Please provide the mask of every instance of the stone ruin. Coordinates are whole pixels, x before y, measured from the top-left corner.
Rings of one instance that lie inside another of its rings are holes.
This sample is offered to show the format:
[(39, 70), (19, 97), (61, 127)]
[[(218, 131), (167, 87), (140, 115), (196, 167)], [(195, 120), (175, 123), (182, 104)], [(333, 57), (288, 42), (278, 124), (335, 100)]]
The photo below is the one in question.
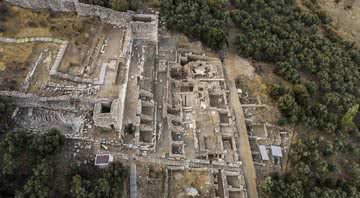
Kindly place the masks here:
[[(123, 33), (117, 43), (104, 41), (94, 49), (89, 58), (83, 65), (79, 76), (59, 69), (68, 48), (68, 41), (51, 38), (30, 38), (22, 39), (0, 38), (0, 42), (52, 42), (60, 45), (53, 61), (48, 66), (49, 82), (42, 86), (39, 94), (29, 93), (28, 84), (32, 82), (32, 76), (36, 73), (38, 64), (34, 64), (24, 83), (23, 92), (11, 92), (1, 91), (0, 94), (14, 98), (17, 107), (13, 115), (19, 127), (26, 127), (35, 132), (52, 127), (62, 128), (68, 138), (93, 142), (97, 153), (110, 153), (108, 146), (121, 147), (120, 151), (132, 149), (142, 156), (136, 160), (163, 164), (173, 168), (200, 168), (213, 171), (219, 197), (241, 197), (247, 191), (243, 182), (242, 163), (239, 159), (238, 148), (238, 135), (233, 111), (229, 104), (229, 95), (220, 59), (193, 52), (187, 49), (179, 49), (170, 42), (168, 49), (159, 45), (158, 36), (158, 15), (124, 13), (101, 7), (80, 3), (76, 0), (6, 0), (11, 4), (33, 9), (48, 9), (59, 12), (75, 12), (82, 16), (92, 16), (99, 17), (101, 21), (112, 25)], [(95, 61), (103, 55), (111, 45), (121, 46), (121, 51), (117, 52), (116, 56), (99, 64)], [(109, 140), (100, 140), (96, 137), (94, 127), (97, 131), (108, 130), (116, 132), (116, 138)], [(126, 154), (112, 150), (115, 158), (128, 159)], [(115, 94), (110, 96), (103, 93), (108, 84)], [(100, 68), (97, 76), (87, 75), (94, 68)], [(38, 60), (41, 65), (44, 59), (41, 55)], [(114, 78), (109, 78), (110, 74), (115, 74)]]
[(165, 95), (165, 99), (163, 105), (163, 116), (167, 121), (167, 129), (162, 130), (169, 130), (170, 139), (172, 144), (172, 151), (169, 155), (175, 158), (186, 158), (185, 148), (184, 150), (185, 143), (183, 138), (189, 131), (193, 132), (195, 155), (199, 159), (222, 162), (233, 163), (239, 163), (238, 158), (236, 141), (236, 129), (234, 125), (234, 118), (228, 104), (228, 95), (221, 63), (219, 59), (206, 56), (202, 54), (196, 54), (190, 51), (183, 49), (179, 49), (177, 61), (171, 61), (163, 63), (167, 65), (168, 85)]
[[(8, 38), (0, 38), (0, 42), (13, 43), (19, 44), (29, 42), (42, 42), (60, 44), (55, 59), (49, 67), (49, 77), (57, 82), (69, 82), (64, 84), (51, 82), (44, 85), (39, 95), (44, 95), (41, 99), (47, 100), (47, 97), (61, 97), (66, 95), (68, 99), (89, 97), (91, 102), (87, 104), (81, 102), (81, 105), (92, 106), (92, 109), (87, 108), (87, 112), (80, 112), (87, 115), (93, 114), (90, 124), (105, 129), (112, 129), (118, 132), (120, 138), (122, 137), (124, 108), (129, 78), (129, 74), (133, 44), (134, 39), (138, 40), (142, 40), (150, 43), (157, 44), (157, 37), (158, 15), (137, 14), (130, 12), (118, 12), (110, 9), (97, 6), (80, 3), (76, 0), (36, 0), (32, 1), (18, 0), (7, 0), (8, 3), (26, 8), (35, 9), (49, 9), (56, 12), (75, 12), (80, 16), (94, 16), (105, 22), (123, 30), (123, 39), (120, 40), (121, 52), (114, 57), (118, 58), (102, 63), (98, 78), (89, 78), (84, 74), (81, 76), (65, 73), (59, 69), (68, 45), (68, 41), (52, 38), (22, 38), (18, 39)], [(79, 120), (72, 115), (66, 118), (68, 114), (55, 112), (59, 110), (62, 111), (69, 108), (64, 104), (58, 109), (48, 109), (41, 106), (33, 106), (29, 105), (29, 110), (25, 105), (13, 116), (21, 118), (25, 115), (36, 118), (32, 120), (35, 129), (37, 124), (40, 126), (42, 121), (49, 121), (53, 118), (55, 123), (59, 125), (68, 126), (75, 131), (83, 130), (81, 126), (85, 119), (84, 116), (78, 115)], [(111, 70), (117, 74), (116, 81), (112, 82), (116, 87), (118, 95), (116, 99), (112, 97), (107, 98), (97, 96), (106, 82), (107, 73)], [(32, 77), (36, 71), (36, 62), (24, 82), (22, 91), (27, 92)], [(94, 49), (97, 54), (92, 57), (95, 61), (100, 54), (104, 54), (108, 45), (112, 45), (115, 43), (104, 44), (98, 48)], [(142, 88), (140, 93), (141, 97), (151, 97), (151, 93)], [(151, 113), (141, 115), (141, 120), (151, 121), (152, 117)], [(17, 100), (22, 93), (9, 94)], [(81, 123), (73, 125), (63, 119)], [(70, 105), (74, 110), (79, 108), (78, 104)], [(31, 100), (40, 99), (36, 96), (31, 96)], [(42, 54), (37, 62), (43, 62)], [(147, 102), (144, 102), (142, 106), (146, 109)], [(98, 67), (98, 65), (91, 64), (91, 67)], [(89, 68), (84, 64), (84, 71)], [(142, 127), (138, 130), (148, 130)], [(147, 85), (145, 81), (141, 83)], [(25, 103), (27, 101), (20, 100)]]

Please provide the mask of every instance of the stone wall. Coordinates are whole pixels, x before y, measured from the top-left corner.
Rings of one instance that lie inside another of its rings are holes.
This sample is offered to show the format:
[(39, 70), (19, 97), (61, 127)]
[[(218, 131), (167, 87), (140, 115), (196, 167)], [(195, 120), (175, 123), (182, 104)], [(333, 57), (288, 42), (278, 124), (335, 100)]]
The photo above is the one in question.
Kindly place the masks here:
[(131, 28), (133, 32), (135, 38), (153, 41), (154, 42), (158, 42), (158, 19), (157, 15), (137, 14), (131, 11), (125, 12), (121, 12), (95, 5), (92, 5), (81, 3), (77, 0), (6, 0), (8, 3), (22, 7), (32, 9), (49, 9), (53, 11), (60, 12), (76, 12), (80, 16), (89, 16), (98, 17), (101, 21), (120, 27), (127, 27), (127, 23), (131, 23)]
[(121, 27), (125, 27), (127, 23), (131, 21), (134, 14), (133, 12), (120, 12), (107, 8), (106, 8), (99, 6), (86, 4), (75, 1), (76, 12), (81, 16), (92, 16), (99, 17), (100, 20), (107, 23)]
[[(41, 97), (31, 93), (26, 93), (14, 91), (0, 91), (0, 95), (10, 97), (12, 98), (12, 103), (16, 104), (17, 107), (28, 107), (43, 108), (55, 110), (63, 110), (73, 112), (88, 111), (92, 110), (94, 104), (98, 102), (97, 100), (95, 101), (90, 98), (86, 98), (82, 97), (65, 95), (61, 96), (53, 97)], [(75, 103), (72, 101), (77, 101), (80, 103)], [(76, 106), (73, 104), (79, 104)]]
[[(81, 3), (77, 0), (4, 0), (11, 4), (30, 9), (49, 9), (58, 12), (75, 12), (80, 16), (93, 16), (98, 17), (101, 21), (120, 27), (126, 28), (126, 35), (123, 42), (123, 50), (120, 58), (124, 71), (124, 78), (119, 86), (119, 98), (115, 100), (116, 108), (112, 108), (116, 113), (107, 118), (101, 116), (95, 113), (94, 118), (95, 122), (99, 125), (104, 125), (108, 124), (107, 121), (114, 124), (115, 128), (120, 131), (120, 136), (122, 135), (121, 132), (126, 94), (131, 56), (133, 39), (138, 39), (147, 40), (155, 43), (156, 47), (158, 42), (158, 15), (150, 15), (136, 14), (130, 11), (126, 12), (120, 12), (99, 6)], [(54, 64), (51, 70), (50, 75), (78, 82), (84, 82), (84, 79), (67, 74), (62, 73), (58, 71), (58, 64)], [(59, 56), (65, 51), (66, 47), (60, 50), (57, 59), (60, 64), (62, 57)], [(104, 68), (103, 72), (100, 76), (105, 76), (106, 68)], [(91, 83), (89, 79), (85, 79), (86, 83)], [(97, 82), (102, 82), (101, 77)]]
[(68, 45), (68, 41), (63, 41), (61, 44), (60, 48), (56, 56), (54, 64), (52, 66), (49, 74), (51, 75), (55, 75), (57, 72), (61, 62), (64, 56), (66, 49)]
[(26, 8), (35, 9), (50, 9), (54, 11), (61, 12), (72, 12), (76, 11), (75, 8), (75, 1), (73, 0), (5, 0), (8, 2), (11, 4), (12, 4)]
[(56, 39), (48, 37), (34, 37), (18, 38), (14, 38), (0, 37), (0, 42), (11, 43), (16, 43), (20, 44), (20, 43), (37, 42), (53, 42), (59, 44), (66, 44), (67, 42), (60, 39)]
[[(99, 79), (94, 79), (84, 78), (65, 73), (58, 71), (58, 69), (64, 56), (66, 49), (68, 45), (68, 41), (46, 37), (21, 38), (14, 38), (0, 37), (0, 44), (1, 42), (8, 43), (16, 43), (18, 44), (32, 42), (51, 42), (59, 44), (61, 44), (59, 50), (57, 54), (54, 62), (51, 67), (49, 74), (51, 76), (55, 76), (59, 78), (75, 82), (100, 85), (104, 83), (106, 75), (106, 71), (108, 63), (106, 63), (102, 64)], [(29, 79), (27, 78), (24, 83), (28, 86), (29, 82), (28, 81), (31, 77)], [(32, 73), (31, 76), (33, 75)]]
[(102, 7), (100, 6), (92, 5), (81, 3), (77, 0), (6, 0), (8, 3), (22, 7), (32, 9), (49, 9), (56, 12), (77, 12), (78, 15), (83, 16), (90, 16), (99, 17), (101, 21), (115, 25), (121, 27), (125, 27), (126, 23), (131, 21), (134, 14), (133, 12), (120, 12), (107, 8)]
[(112, 101), (111, 108), (111, 112), (106, 114), (100, 112), (101, 103), (95, 104), (93, 118), (95, 125), (104, 128), (111, 129), (111, 124), (119, 133), (119, 137), (123, 136), (122, 135), (122, 125), (123, 117), (125, 106), (126, 93), (128, 82), (128, 77), (129, 73), (132, 48), (133, 39), (131, 30), (128, 26), (126, 29), (126, 34), (123, 43), (123, 50), (120, 57), (120, 63), (118, 67), (124, 67), (119, 69), (123, 69), (123, 76), (121, 84), (119, 86), (119, 97)]
[(40, 63), (42, 60), (43, 56), (43, 52), (42, 52), (36, 62), (32, 65), (31, 70), (26, 77), (23, 83), (22, 82), (21, 90), (23, 91), (27, 91), (30, 85), (30, 83), (37, 67)]

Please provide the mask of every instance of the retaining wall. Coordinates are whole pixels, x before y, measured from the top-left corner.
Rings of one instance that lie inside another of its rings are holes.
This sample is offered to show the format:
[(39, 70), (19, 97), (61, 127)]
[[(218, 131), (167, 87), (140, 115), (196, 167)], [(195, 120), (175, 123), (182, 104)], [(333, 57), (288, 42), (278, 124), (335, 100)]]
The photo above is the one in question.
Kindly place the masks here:
[(26, 8), (37, 9), (51, 9), (52, 11), (65, 12), (72, 12), (76, 11), (75, 7), (75, 3), (78, 1), (75, 2), (74, 0), (5, 0), (8, 2), (11, 4), (12, 4)]
[(130, 11), (126, 12), (120, 12), (107, 8), (102, 7), (100, 6), (92, 5), (81, 3), (77, 0), (6, 0), (8, 3), (19, 6), (24, 8), (35, 9), (49, 9), (56, 12), (75, 12), (81, 16), (92, 16), (99, 17), (101, 21), (115, 25), (121, 27), (123, 27), (126, 23), (131, 21), (134, 13)]
[[(26, 8), (33, 9), (49, 9), (56, 12), (76, 12), (80, 16), (91, 16), (98, 17), (101, 21), (120, 27), (126, 27), (131, 21), (131, 27), (133, 31), (135, 38), (144, 39), (152, 41), (157, 42), (158, 33), (158, 18), (156, 15), (136, 14), (131, 11), (125, 12), (121, 12), (95, 5), (92, 5), (81, 3), (77, 0), (4, 0), (11, 4)], [(134, 17), (140, 19), (140, 20), (133, 21)], [(145, 21), (140, 21), (142, 17)]]

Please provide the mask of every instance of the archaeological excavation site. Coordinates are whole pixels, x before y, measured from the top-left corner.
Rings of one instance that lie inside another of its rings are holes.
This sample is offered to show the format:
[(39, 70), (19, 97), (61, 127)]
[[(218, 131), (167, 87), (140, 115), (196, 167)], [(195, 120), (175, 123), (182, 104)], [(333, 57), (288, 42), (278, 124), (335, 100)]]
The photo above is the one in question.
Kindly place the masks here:
[(15, 124), (14, 133), (25, 129), (31, 133), (38, 134), (56, 127), (72, 144), (67, 145), (69, 156), (80, 164), (91, 164), (101, 169), (107, 169), (112, 162), (120, 162), (130, 168), (126, 188), (127, 196), (132, 198), (139, 197), (197, 197), (238, 198), (257, 197), (257, 178), (265, 177), (268, 172), (282, 170), (288, 150), (290, 131), (271, 124), (271, 110), (238, 79), (233, 79), (225, 67), (224, 59), (206, 50), (195, 47), (160, 27), (160, 18), (158, 12), (147, 13), (121, 12), (99, 6), (82, 3), (77, 0), (5, 0), (15, 14), (4, 24), (17, 23), (17, 27), (0, 33), (0, 96), (10, 98), (15, 108), (11, 115)]

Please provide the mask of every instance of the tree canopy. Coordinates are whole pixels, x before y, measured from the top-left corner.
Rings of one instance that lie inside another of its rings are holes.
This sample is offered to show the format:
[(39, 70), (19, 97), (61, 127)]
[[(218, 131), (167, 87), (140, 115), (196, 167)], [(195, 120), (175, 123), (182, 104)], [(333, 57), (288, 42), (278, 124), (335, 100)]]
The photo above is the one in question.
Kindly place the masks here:
[(289, 172), (283, 176), (275, 175), (264, 182), (262, 186), (265, 196), (272, 197), (358, 197), (360, 187), (353, 180), (351, 172), (347, 165), (350, 160), (357, 168), (358, 160), (359, 125), (354, 122), (358, 113), (360, 88), (360, 73), (359, 50), (355, 48), (354, 44), (343, 39), (335, 32), (330, 24), (331, 20), (321, 9), (316, 0), (303, 1), (307, 9), (300, 9), (295, 0), (241, 0), (232, 2), (236, 9), (231, 11), (231, 17), (235, 25), (240, 31), (236, 39), (237, 50), (240, 55), (254, 60), (268, 63), (274, 66), (274, 73), (286, 80), (289, 84), (272, 85), (269, 92), (272, 97), (277, 100), (279, 109), (283, 116), (281, 123), (289, 123), (305, 125), (308, 129), (319, 131), (316, 135), (301, 133), (300, 140), (293, 145), (289, 156), (291, 166)]
[(124, 186), (124, 182), (127, 177), (128, 172), (126, 168), (120, 163), (112, 163), (110, 167), (103, 172), (102, 177), (92, 181), (84, 179), (78, 174), (74, 175), (72, 179), (72, 184), (71, 191), (72, 195), (76, 198), (83, 198), (87, 197), (94, 198), (120, 198), (123, 196)]
[(202, 41), (209, 47), (217, 50), (222, 48), (226, 42), (225, 25), (228, 14), (222, 9), (223, 5), (223, 1), (194, 0), (184, 0), (180, 1), (174, 0), (161, 0), (161, 17), (162, 21), (166, 23), (166, 26), (170, 29), (182, 32), (184, 33), (192, 38), (200, 39)]
[[(1, 157), (0, 166), (1, 170), (0, 175), (0, 195), (11, 197), (49, 197), (49, 189), (48, 182), (53, 171), (49, 163), (49, 159), (47, 159), (61, 150), (64, 144), (65, 138), (57, 129), (52, 129), (46, 133), (40, 135), (27, 133), (26, 131), (12, 132), (8, 132), (2, 139), (0, 143), (0, 159)], [(25, 179), (26, 183), (21, 182)]]

